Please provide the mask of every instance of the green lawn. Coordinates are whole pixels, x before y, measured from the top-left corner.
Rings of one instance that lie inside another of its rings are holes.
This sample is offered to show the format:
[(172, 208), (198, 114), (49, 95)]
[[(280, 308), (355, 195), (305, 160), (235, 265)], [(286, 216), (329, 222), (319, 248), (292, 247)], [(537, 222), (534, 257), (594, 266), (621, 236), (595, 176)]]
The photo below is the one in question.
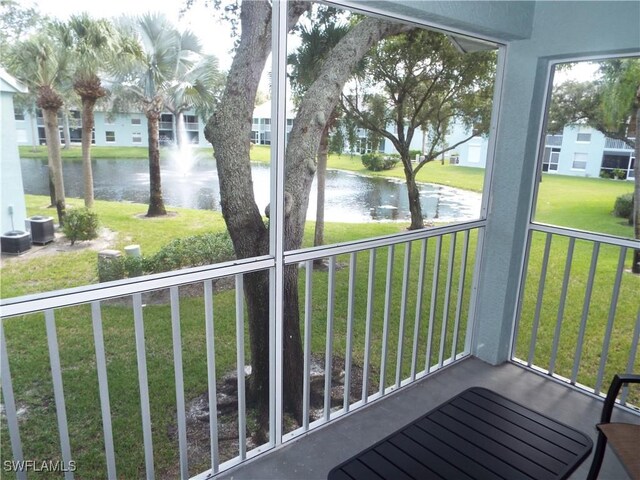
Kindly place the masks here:
[[(105, 470), (101, 421), (90, 310), (85, 304), (55, 311), (73, 456), (79, 465), (78, 478), (90, 478)], [(25, 458), (40, 460), (59, 458), (59, 446), (43, 315), (38, 314), (3, 320), (17, 404), (25, 413), (20, 422)], [(125, 301), (103, 303), (102, 310), (118, 473), (121, 478), (144, 477), (144, 461), (132, 310)], [(175, 434), (175, 394), (170, 310), (165, 301), (145, 297), (144, 315), (155, 463), (159, 478), (171, 477), (179, 459)], [(631, 190), (628, 183), (596, 179), (583, 179), (544, 175), (536, 220), (629, 237), (632, 228), (609, 214), (616, 196)], [(220, 213), (170, 208), (175, 214), (167, 218), (145, 219), (145, 205), (97, 201), (95, 208), (103, 226), (113, 232), (116, 249), (131, 243), (140, 244), (144, 254), (152, 254), (171, 239), (225, 228)], [(96, 252), (79, 245), (71, 251), (2, 262), (2, 298), (97, 283)], [(203, 298), (181, 287), (180, 314), (186, 399), (191, 399), (206, 392), (206, 354)], [(577, 381), (591, 386), (598, 368), (618, 254), (614, 249), (602, 248), (588, 321), (587, 340)], [(557, 372), (570, 376), (588, 274), (590, 245), (577, 244), (563, 326)], [(554, 239), (534, 361), (546, 368), (551, 348), (563, 273), (566, 240)], [(640, 278), (625, 272), (606, 371), (607, 375), (625, 368), (635, 319)], [(445, 357), (451, 353), (458, 281), (460, 277), (459, 256), (451, 275), (452, 292), (444, 326), (447, 265), (451, 236), (443, 239), (430, 360), (437, 363), (442, 332)], [(235, 290), (223, 288), (214, 295), (216, 370), (220, 377), (235, 368)], [(372, 385), (377, 389), (380, 370), (388, 248), (380, 248), (377, 255), (371, 355)], [(516, 343), (516, 354), (526, 359), (536, 301), (544, 239), (536, 233), (525, 291), (521, 331)], [(386, 385), (392, 384), (395, 376), (405, 246), (395, 250), (392, 280)], [(356, 364), (362, 365), (364, 353), (364, 318), (366, 313), (369, 254), (357, 255), (353, 353)], [(334, 338), (336, 357), (344, 357), (349, 283), (348, 255), (337, 257)], [(481, 188), (483, 171), (435, 163), (425, 166), (418, 179), (476, 190)], [(312, 324), (312, 349), (322, 356), (325, 346), (328, 274), (325, 270), (313, 273)], [(390, 223), (352, 225), (332, 223), (326, 227), (327, 244), (401, 232), (407, 225)], [(409, 374), (416, 304), (418, 267), (421, 243), (413, 241), (402, 366), (403, 376)], [(428, 241), (426, 283), (423, 289), (422, 321), (429, 319), (436, 241)], [(459, 330), (463, 338), (474, 263), (472, 253), (467, 267)], [(365, 173), (358, 158), (330, 157), (330, 167)], [(28, 215), (51, 214), (45, 197), (27, 196)], [(419, 340), (419, 370), (425, 367), (427, 336), (424, 322)], [(269, 148), (254, 146), (251, 159), (268, 163)], [(0, 433), (2, 452), (11, 452), (3, 416)], [(314, 224), (309, 222), (305, 234), (305, 245), (311, 245)], [(191, 475), (208, 467), (191, 463)], [(455, 237), (458, 255), (462, 247), (462, 235)], [(395, 169), (384, 175), (402, 177), (402, 170)], [(475, 251), (476, 235), (470, 235), (471, 252)], [(70, 205), (81, 206), (81, 199), (68, 199)], [(304, 298), (304, 280), (300, 283), (300, 299)]]
[[(93, 146), (91, 150), (91, 155), (93, 159), (107, 158), (142, 159), (148, 159), (148, 147), (114, 147), (110, 146), (106, 147), (97, 146)], [(20, 146), (19, 149), (20, 156), (23, 158), (47, 158), (48, 155), (46, 146), (39, 146), (35, 147), (29, 146)], [(65, 149), (61, 149), (61, 155), (63, 160), (82, 160), (82, 155), (81, 146), (75, 145)]]
[(619, 196), (633, 191), (633, 182), (608, 179), (572, 177), (545, 174), (539, 186), (539, 193), (536, 211), (535, 220), (539, 222), (630, 238), (633, 238), (633, 230), (626, 220), (615, 217), (611, 214), (615, 200)]
[[(485, 170), (481, 168), (463, 167), (446, 163), (442, 164), (439, 162), (429, 162), (418, 173), (416, 179), (420, 182), (440, 184), (477, 192), (482, 192), (484, 177)], [(332, 168), (350, 171), (361, 174), (366, 175), (404, 179), (403, 167), (400, 163), (394, 169), (378, 172), (373, 172), (369, 171), (363, 166), (359, 156), (355, 155), (342, 154), (341, 156), (331, 155), (328, 161), (328, 168)]]

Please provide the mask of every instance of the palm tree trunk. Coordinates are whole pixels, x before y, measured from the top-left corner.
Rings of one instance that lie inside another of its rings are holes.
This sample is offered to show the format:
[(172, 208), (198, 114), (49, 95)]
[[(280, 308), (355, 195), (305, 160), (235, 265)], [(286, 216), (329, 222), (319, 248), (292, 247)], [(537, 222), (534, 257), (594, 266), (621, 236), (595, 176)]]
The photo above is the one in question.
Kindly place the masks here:
[(50, 171), (54, 186), (55, 204), (60, 226), (64, 225), (64, 220), (66, 212), (66, 207), (64, 187), (60, 146), (60, 142), (57, 117), (57, 110), (42, 108), (43, 113), (48, 152), (49, 171)]
[(67, 111), (65, 110), (62, 115), (63, 119), (63, 131), (64, 145), (64, 149), (69, 149), (71, 145), (70, 133), (69, 116)]
[(166, 215), (166, 211), (163, 200), (161, 181), (160, 159), (159, 146), (159, 122), (160, 114), (158, 109), (149, 108), (146, 113), (148, 124), (148, 142), (149, 164), (150, 186), (150, 197), (148, 209), (146, 217), (150, 217)]
[(33, 108), (33, 115), (30, 111), (30, 122), (32, 141), (32, 151), (36, 151), (39, 144), (39, 139), (37, 123), (37, 116), (35, 106)]
[(93, 180), (91, 158), (91, 146), (94, 123), (94, 116), (93, 111), (96, 100), (96, 98), (82, 97), (82, 146), (83, 168), (84, 196), (84, 203), (86, 208), (93, 208), (94, 198)]

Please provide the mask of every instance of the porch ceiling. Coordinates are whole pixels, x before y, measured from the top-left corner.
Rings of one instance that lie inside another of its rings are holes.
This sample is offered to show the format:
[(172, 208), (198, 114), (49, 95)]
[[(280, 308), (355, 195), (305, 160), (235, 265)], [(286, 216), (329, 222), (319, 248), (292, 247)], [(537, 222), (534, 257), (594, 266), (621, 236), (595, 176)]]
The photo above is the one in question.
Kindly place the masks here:
[[(437, 406), (449, 398), (472, 386), (482, 386), (493, 390), (520, 403), (576, 428), (591, 436), (595, 446), (596, 438), (595, 424), (599, 419), (602, 406), (601, 401), (510, 363), (492, 366), (472, 357), (464, 360), (355, 412), (314, 431), (305, 436), (228, 471), (216, 478), (239, 480), (252, 479), (269, 480), (326, 479), (328, 473), (333, 467)], [(627, 477), (614, 455), (607, 451), (601, 472), (601, 479), (623, 479)], [(591, 461), (591, 455), (570, 478), (576, 480), (586, 478)], [(620, 421), (633, 421), (633, 414), (621, 410), (614, 413)]]

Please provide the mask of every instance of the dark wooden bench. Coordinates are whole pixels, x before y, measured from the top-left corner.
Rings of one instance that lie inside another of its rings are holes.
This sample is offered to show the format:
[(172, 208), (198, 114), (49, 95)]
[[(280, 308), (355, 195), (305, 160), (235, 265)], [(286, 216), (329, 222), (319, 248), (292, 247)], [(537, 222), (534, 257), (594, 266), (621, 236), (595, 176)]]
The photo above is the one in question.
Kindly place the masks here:
[(465, 480), (472, 479), (522, 479), (547, 480), (567, 478), (591, 452), (593, 442), (585, 434), (508, 399), (488, 389), (476, 387), (466, 390), (413, 422), (331, 470), (328, 480), (425, 479)]

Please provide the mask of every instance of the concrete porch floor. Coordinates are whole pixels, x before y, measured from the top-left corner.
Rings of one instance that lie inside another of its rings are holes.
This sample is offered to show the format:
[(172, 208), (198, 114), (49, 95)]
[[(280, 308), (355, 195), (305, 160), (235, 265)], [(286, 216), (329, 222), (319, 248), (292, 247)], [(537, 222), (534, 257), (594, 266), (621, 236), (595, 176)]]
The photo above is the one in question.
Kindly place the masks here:
[[(367, 447), (416, 419), (455, 395), (472, 386), (482, 386), (493, 390), (511, 399), (578, 429), (591, 437), (595, 445), (597, 436), (595, 426), (600, 417), (603, 402), (511, 363), (493, 366), (474, 358), (468, 358), (431, 376), (375, 402), (276, 449), (265, 453), (216, 477), (220, 479), (237, 480), (324, 480), (332, 468)], [(612, 452), (607, 451), (600, 474), (601, 480), (624, 480), (628, 477)], [(572, 480), (586, 479), (593, 452), (571, 476)], [(639, 422), (636, 415), (618, 408), (613, 417), (619, 421)]]

